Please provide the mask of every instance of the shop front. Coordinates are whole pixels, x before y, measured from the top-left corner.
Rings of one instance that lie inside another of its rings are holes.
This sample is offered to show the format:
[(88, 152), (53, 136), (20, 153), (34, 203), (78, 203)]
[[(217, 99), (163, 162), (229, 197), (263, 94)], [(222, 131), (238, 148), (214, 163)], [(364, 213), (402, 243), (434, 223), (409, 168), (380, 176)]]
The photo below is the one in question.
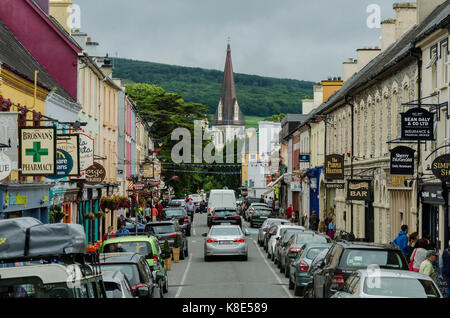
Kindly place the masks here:
[(83, 191), (82, 198), (77, 207), (79, 224), (80, 224), (84, 227), (86, 235), (86, 241), (89, 243), (94, 243), (101, 239), (100, 230), (101, 222), (100, 217), (102, 217), (98, 214), (100, 205), (100, 200), (102, 196), (102, 186), (95, 186), (85, 185)]
[(0, 187), (0, 219), (8, 219), (22, 217), (33, 217), (44, 223), (49, 223), (49, 205), (50, 189), (52, 185), (48, 184), (2, 184)]
[(422, 224), (421, 226), (422, 236), (430, 235), (431, 241), (434, 246), (440, 250), (447, 246), (448, 242), (449, 225), (448, 218), (448, 205), (446, 209), (443, 193), (442, 184), (440, 183), (426, 183), (422, 184), (421, 189), (422, 216), (421, 220)]
[(314, 168), (312, 169), (307, 169), (306, 175), (309, 179), (309, 188), (310, 206), (309, 213), (311, 216), (312, 212), (312, 211), (316, 211), (317, 214), (320, 215), (319, 194), (319, 182), (321, 174), (323, 169), (319, 168)]

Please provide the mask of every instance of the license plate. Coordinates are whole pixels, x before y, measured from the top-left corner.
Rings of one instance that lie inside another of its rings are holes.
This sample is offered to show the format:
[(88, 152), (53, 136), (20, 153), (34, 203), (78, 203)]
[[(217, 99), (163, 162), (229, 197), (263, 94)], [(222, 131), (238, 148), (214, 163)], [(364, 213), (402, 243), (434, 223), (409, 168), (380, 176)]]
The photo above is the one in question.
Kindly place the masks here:
[(220, 240), (219, 245), (232, 245), (233, 243), (233, 241), (221, 241)]
[(265, 216), (263, 216), (259, 218), (263, 219), (267, 219), (269, 217)]

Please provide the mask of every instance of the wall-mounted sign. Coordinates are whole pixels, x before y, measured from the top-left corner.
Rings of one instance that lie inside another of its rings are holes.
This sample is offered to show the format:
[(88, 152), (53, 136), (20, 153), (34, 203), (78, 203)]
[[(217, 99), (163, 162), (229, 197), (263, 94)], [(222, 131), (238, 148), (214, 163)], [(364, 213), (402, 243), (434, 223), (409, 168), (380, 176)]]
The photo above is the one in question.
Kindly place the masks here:
[(348, 200), (352, 200), (371, 201), (371, 181), (369, 180), (348, 180), (347, 194), (347, 198)]
[(85, 134), (79, 134), (79, 139), (80, 147), (79, 145), (80, 161), (80, 170), (81, 172), (85, 171), (89, 168), (94, 165), (94, 149), (95, 151), (94, 144), (94, 139), (89, 136)]
[(450, 180), (450, 154), (447, 154), (440, 156), (435, 159), (432, 164), (432, 171), (435, 176), (443, 182), (449, 182)]
[(94, 165), (89, 168), (85, 171), (86, 183), (86, 184), (91, 185), (95, 185), (101, 183), (104, 179), (106, 175), (106, 171), (102, 165), (98, 163), (94, 163)]
[(433, 127), (434, 121), (434, 114), (422, 108), (412, 108), (406, 112), (401, 114), (401, 139), (410, 140), (434, 140), (434, 131)]
[(20, 174), (23, 176), (51, 176), (56, 174), (56, 127), (19, 127), (19, 164)]
[(57, 148), (66, 152), (69, 154), (73, 162), (73, 166), (71, 170), (68, 175), (69, 176), (75, 177), (79, 176), (81, 172), (80, 169), (80, 159), (79, 161), (80, 154), (80, 150), (79, 152), (80, 147), (79, 134), (68, 134), (66, 135), (57, 135)]
[(345, 188), (345, 184), (343, 183), (325, 183), (325, 187), (328, 189), (343, 189)]
[(327, 155), (325, 161), (325, 179), (328, 180), (343, 180), (344, 178), (344, 157), (341, 155)]
[(299, 162), (310, 162), (310, 155), (308, 154), (299, 154)]
[(389, 151), (391, 152), (390, 171), (390, 175), (414, 175), (414, 156), (415, 150), (409, 147), (399, 146)]
[(6, 178), (9, 177), (10, 174), (12, 169), (12, 163), (8, 156), (6, 155), (2, 152), (0, 152), (0, 181), (1, 181)]
[(143, 174), (143, 178), (153, 178), (154, 176), (154, 164), (152, 163), (147, 163), (143, 164), (143, 170), (144, 170)]
[(11, 148), (3, 148), (4, 153), (11, 161), (12, 166), (12, 170), (18, 170), (18, 155), (17, 148), (18, 144), (17, 140), (18, 120), (18, 112), (0, 112), (0, 144), (9, 145), (9, 141), (11, 144)]
[(72, 159), (70, 155), (66, 151), (59, 149), (57, 149), (57, 157), (56, 162), (57, 172), (55, 176), (48, 176), (47, 178), (55, 180), (67, 177), (72, 170), (74, 164)]

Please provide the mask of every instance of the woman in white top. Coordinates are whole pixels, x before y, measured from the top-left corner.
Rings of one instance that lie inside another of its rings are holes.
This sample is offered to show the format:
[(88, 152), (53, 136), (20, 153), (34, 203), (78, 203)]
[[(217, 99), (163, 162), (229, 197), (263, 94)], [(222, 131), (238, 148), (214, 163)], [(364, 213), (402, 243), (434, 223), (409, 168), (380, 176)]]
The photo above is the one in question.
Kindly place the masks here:
[(414, 250), (411, 256), (411, 260), (413, 261), (413, 270), (417, 272), (419, 271), (421, 263), (427, 258), (426, 256), (427, 250), (424, 248), (428, 246), (428, 241), (425, 239), (421, 239), (416, 243), (418, 243), (418, 247)]

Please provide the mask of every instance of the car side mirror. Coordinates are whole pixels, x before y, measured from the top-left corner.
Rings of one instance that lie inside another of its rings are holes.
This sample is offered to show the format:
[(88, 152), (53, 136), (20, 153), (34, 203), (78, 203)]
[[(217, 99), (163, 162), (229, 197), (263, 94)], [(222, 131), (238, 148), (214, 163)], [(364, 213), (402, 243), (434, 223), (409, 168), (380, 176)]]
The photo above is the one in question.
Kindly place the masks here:
[(149, 295), (149, 291), (148, 287), (144, 286), (140, 287), (138, 287), (137, 290), (137, 296), (140, 297), (147, 297)]
[(207, 233), (203, 233), (202, 235), (203, 237), (207, 237)]

